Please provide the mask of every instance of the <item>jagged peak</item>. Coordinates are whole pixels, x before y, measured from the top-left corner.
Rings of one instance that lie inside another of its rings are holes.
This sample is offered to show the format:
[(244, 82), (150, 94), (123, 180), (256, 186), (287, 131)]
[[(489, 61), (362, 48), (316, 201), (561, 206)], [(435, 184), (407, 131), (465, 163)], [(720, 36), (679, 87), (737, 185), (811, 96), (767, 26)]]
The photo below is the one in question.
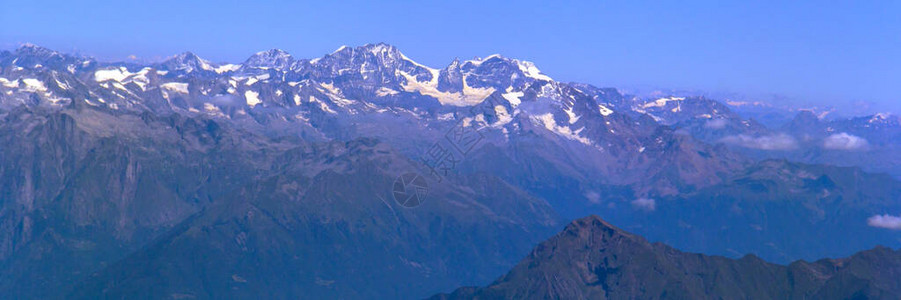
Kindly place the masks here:
[[(591, 215), (573, 221), (567, 225), (563, 231), (557, 235), (557, 238), (570, 240), (593, 241), (627, 240), (633, 243), (648, 245), (646, 240), (642, 237), (633, 234), (617, 227), (609, 223), (596, 215)], [(604, 243), (592, 243), (593, 247), (605, 247)]]
[(343, 45), (341, 46), (331, 53), (331, 54), (335, 54), (343, 51), (350, 50), (350, 46), (349, 48), (347, 45)]
[(376, 57), (381, 60), (386, 61), (400, 59), (409, 61), (417, 65), (422, 66), (422, 65), (415, 62), (407, 57), (400, 51), (395, 47), (391, 45), (384, 43), (377, 43), (373, 44), (367, 44), (354, 48), (353, 51), (354, 55), (371, 55)]
[(405, 63), (412, 64), (418, 67), (423, 68), (433, 73), (439, 72), (438, 70), (419, 63), (407, 57), (394, 46), (382, 42), (378, 43), (371, 43), (355, 47), (342, 46), (332, 53), (309, 61), (314, 64), (320, 64), (324, 62), (332, 63), (338, 61), (345, 61), (346, 57), (359, 58), (363, 58), (363, 60), (373, 59), (377, 60), (379, 64), (387, 66), (392, 66), (396, 67)]
[(190, 51), (186, 51), (172, 56), (163, 62), (187, 63), (194, 62), (194, 61), (201, 62), (206, 61), (201, 58), (194, 53)]
[[(344, 57), (375, 57), (382, 63), (391, 64), (403, 61), (436, 73), (438, 69), (419, 63), (403, 54), (397, 47), (383, 42), (371, 43), (355, 47), (342, 46), (333, 52), (321, 58), (317, 58), (310, 61), (315, 64), (322, 63), (324, 58), (328, 61)], [(443, 69), (465, 68), (468, 64), (471, 67), (478, 67), (487, 62), (497, 60), (509, 65), (509, 67), (520, 72), (524, 76), (535, 80), (548, 81), (553, 81), (552, 78), (544, 74), (531, 61), (507, 58), (500, 54), (493, 54), (483, 58), (477, 57), (471, 60), (462, 61), (456, 57), (453, 62)]]
[(379, 57), (398, 57), (404, 55), (395, 47), (385, 43), (371, 43), (355, 47), (351, 47), (343, 45), (327, 56), (344, 55), (356, 56), (359, 55), (373, 55)]
[(389, 44), (382, 42), (379, 43), (369, 44), (362, 45), (364, 46), (357, 47), (357, 49), (363, 49), (370, 52), (374, 54), (388, 52), (395, 52), (399, 53), (397, 48)]
[(258, 52), (251, 56), (277, 57), (283, 57), (288, 56), (288, 57), (292, 56), (288, 52), (281, 49), (275, 48), (267, 50)]
[(477, 67), (482, 65), (484, 63), (495, 60), (499, 60), (515, 66), (527, 77), (538, 80), (553, 81), (552, 78), (542, 73), (533, 62), (524, 60), (508, 58), (500, 54), (493, 54), (483, 58), (477, 57), (472, 60), (464, 62), (464, 64), (471, 64)]
[(243, 64), (245, 66), (269, 68), (281, 68), (290, 66), (294, 59), (289, 53), (283, 50), (274, 48), (269, 50), (258, 52), (248, 58)]
[(190, 51), (186, 51), (179, 54), (175, 55), (163, 62), (164, 65), (174, 65), (173, 67), (177, 70), (187, 70), (185, 71), (190, 72), (197, 68), (209, 71), (213, 71), (214, 69), (213, 64)]
[(201, 59), (196, 54), (190, 51), (184, 51), (184, 52), (174, 55), (172, 59)]
[(21, 44), (18, 49), (20, 50), (25, 49), (47, 49), (45, 48), (32, 43), (27, 42)]
[(589, 215), (589, 216), (578, 219), (570, 223), (567, 227), (574, 230), (581, 230), (602, 229), (606, 231), (611, 230), (618, 234), (629, 235), (627, 232), (613, 225), (596, 215)]
[(59, 55), (59, 52), (31, 43), (23, 43), (15, 52), (16, 54), (21, 55), (37, 55), (44, 56)]
[(475, 57), (471, 60), (466, 61), (465, 63), (471, 63), (475, 65), (480, 65), (485, 62), (495, 59), (501, 60), (503, 61), (512, 62), (512, 60), (505, 57), (499, 54), (492, 54), (488, 56), (483, 58), (481, 57)]
[(513, 60), (524, 74), (529, 77), (540, 80), (552, 81), (552, 78), (542, 73), (533, 62), (522, 60), (513, 59)]

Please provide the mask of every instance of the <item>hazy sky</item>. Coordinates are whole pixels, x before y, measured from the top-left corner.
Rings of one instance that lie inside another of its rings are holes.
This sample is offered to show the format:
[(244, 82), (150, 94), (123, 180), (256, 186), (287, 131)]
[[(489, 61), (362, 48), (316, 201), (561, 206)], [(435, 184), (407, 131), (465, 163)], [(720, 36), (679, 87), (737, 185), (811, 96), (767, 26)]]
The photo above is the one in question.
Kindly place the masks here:
[(426, 4), (422, 1), (398, 2), (292, 3), (286, 2), (154, 1), (142, 4), (83, 1), (2, 1), (0, 16), (0, 48), (11, 49), (26, 41), (65, 52), (77, 52), (106, 60), (127, 60), (131, 54), (144, 59), (158, 59), (188, 50), (215, 62), (239, 62), (255, 52), (272, 48), (284, 49), (297, 57), (319, 57), (343, 45), (353, 46), (376, 42), (392, 43), (413, 60), (435, 67), (445, 67), (454, 57), (467, 58), (497, 54), (534, 61), (542, 71), (555, 79), (618, 87), (659, 87), (743, 93), (750, 95), (777, 94), (808, 101), (830, 103), (870, 101), (895, 108), (900, 106), (896, 90), (901, 82), (901, 1), (873, 1), (793, 4), (759, 1), (728, 2), (710, 1), (646, 3), (639, 1), (606, 4), (590, 2), (553, 4), (549, 1), (524, 1), (509, 4), (487, 1)]

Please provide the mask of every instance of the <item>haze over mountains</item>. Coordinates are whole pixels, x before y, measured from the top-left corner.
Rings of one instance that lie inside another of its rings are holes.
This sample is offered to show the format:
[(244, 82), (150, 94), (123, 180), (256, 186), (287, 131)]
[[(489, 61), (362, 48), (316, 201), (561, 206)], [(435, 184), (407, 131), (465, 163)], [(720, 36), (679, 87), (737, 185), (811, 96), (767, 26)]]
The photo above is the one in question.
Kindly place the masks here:
[[(901, 239), (901, 163), (896, 156), (901, 138), (901, 119), (891, 114), (828, 121), (805, 111), (782, 128), (738, 113), (744, 108), (703, 97), (664, 97), (647, 99), (581, 83), (556, 82), (530, 62), (495, 55), (471, 60), (456, 60), (441, 69), (420, 65), (387, 43), (342, 48), (321, 58), (301, 59), (277, 49), (256, 53), (240, 64), (215, 64), (188, 52), (156, 64), (104, 63), (31, 45), (0, 54), (0, 258), (0, 291), (13, 297), (147, 297), (394, 298), (426, 297), (462, 286), (485, 285), (511, 268), (536, 245), (571, 220), (595, 213), (625, 229), (683, 250), (736, 257), (752, 254), (775, 263), (844, 256), (880, 245), (897, 248)], [(392, 182), (409, 171), (429, 177), (429, 196), (421, 206), (406, 209), (392, 199)], [(465, 152), (451, 144), (455, 129), (477, 138)], [(440, 155), (442, 165), (427, 166)]]

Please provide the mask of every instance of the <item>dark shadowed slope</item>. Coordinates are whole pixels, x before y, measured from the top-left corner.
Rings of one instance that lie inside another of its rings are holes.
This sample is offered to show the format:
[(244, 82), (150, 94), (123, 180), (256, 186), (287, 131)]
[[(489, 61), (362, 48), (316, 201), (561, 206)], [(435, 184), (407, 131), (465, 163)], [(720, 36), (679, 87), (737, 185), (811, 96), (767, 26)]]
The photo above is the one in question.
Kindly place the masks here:
[(284, 162), (284, 169), (265, 179), (253, 182), (220, 199), (146, 247), (88, 278), (66, 297), (79, 299), (148, 297), (158, 299), (184, 297), (223, 299), (246, 298), (281, 299), (365, 299), (426, 297), (434, 291), (477, 282), (487, 282), (511, 266), (538, 240), (551, 234), (558, 221), (546, 202), (532, 197), (494, 177), (485, 175), (449, 178), (442, 183), (431, 183), (428, 201), (415, 209), (404, 208), (394, 202), (389, 189), (398, 169), (410, 163), (393, 153), (390, 148), (370, 138), (345, 143), (335, 142), (310, 148), (302, 147), (287, 152), (276, 160)]
[(840, 259), (825, 259), (812, 263), (801, 261), (786, 266), (771, 264), (751, 255), (735, 260), (722, 257), (681, 252), (663, 244), (647, 242), (644, 238), (631, 234), (613, 226), (596, 216), (590, 216), (573, 222), (562, 232), (536, 247), (531, 254), (508, 273), (489, 286), (481, 288), (461, 288), (451, 294), (439, 295), (433, 299), (898, 299), (901, 295), (901, 251), (880, 247)]

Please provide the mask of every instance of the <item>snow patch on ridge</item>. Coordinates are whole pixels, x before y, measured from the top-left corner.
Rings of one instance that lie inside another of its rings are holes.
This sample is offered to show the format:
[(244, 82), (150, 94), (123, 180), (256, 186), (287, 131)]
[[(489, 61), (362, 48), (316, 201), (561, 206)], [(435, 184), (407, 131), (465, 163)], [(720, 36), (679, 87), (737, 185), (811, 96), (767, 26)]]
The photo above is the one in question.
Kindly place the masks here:
[(134, 74), (129, 72), (125, 67), (120, 67), (116, 69), (98, 70), (94, 73), (95, 82), (101, 82), (109, 80), (114, 80), (118, 82), (121, 82), (130, 76)]
[(492, 127), (501, 127), (511, 122), (513, 119), (511, 115), (506, 109), (504, 106), (500, 105), (496, 105), (494, 108), (495, 114), (499, 120), (492, 124)]
[(399, 92), (390, 88), (382, 87), (378, 89), (376, 92), (376, 93), (379, 97), (383, 97), (385, 96), (398, 94)]
[(524, 61), (514, 60), (521, 71), (528, 77), (539, 80), (552, 81), (550, 77), (541, 73), (539, 69), (533, 63), (528, 61)]
[(161, 88), (175, 92), (181, 93), (183, 94), (187, 94), (189, 93), (188, 88), (188, 83), (170, 82), (169, 83), (165, 83), (160, 85)]
[(4, 87), (13, 88), (18, 87), (18, 81), (11, 81), (5, 78), (0, 77), (0, 85), (1, 83)]
[(659, 107), (665, 107), (669, 102), (676, 101), (681, 101), (685, 100), (685, 97), (669, 97), (667, 98), (660, 98), (652, 102), (649, 102), (642, 105), (642, 108)]
[(567, 114), (569, 118), (569, 123), (572, 124), (576, 123), (580, 118), (573, 110), (573, 106), (572, 108), (571, 106), (566, 108), (565, 107), (564, 112)]
[(219, 74), (236, 71), (243, 65), (237, 64), (225, 64), (215, 68), (214, 71)]
[(418, 92), (423, 95), (434, 97), (443, 105), (462, 106), (471, 106), (480, 103), (494, 92), (495, 88), (474, 88), (469, 86), (466, 82), (466, 77), (463, 78), (463, 88), (462, 92), (445, 92), (438, 90), (438, 75), (434, 76), (429, 82), (419, 82), (415, 77), (403, 71), (396, 71), (405, 78), (407, 82), (402, 86), (406, 92)]
[(37, 79), (31, 78), (23, 78), (22, 81), (25, 85), (25, 89), (30, 92), (35, 92), (39, 91), (42, 92), (46, 92), (47, 90), (45, 84), (41, 81)]
[(505, 94), (502, 94), (502, 97), (508, 101), (511, 105), (511, 107), (515, 108), (521, 103), (521, 99), (519, 99), (525, 95), (522, 91), (517, 92), (513, 92), (513, 88), (512, 87), (508, 87)]
[(333, 114), (337, 114), (337, 112), (332, 109), (324, 102), (312, 96), (309, 97), (310, 102), (314, 102), (319, 104), (321, 110)]
[(599, 112), (604, 116), (608, 116), (614, 112), (614, 111), (610, 109), (603, 105), (600, 105), (599, 103)]
[(245, 94), (246, 104), (252, 107), (254, 107), (262, 102), (259, 98), (259, 93), (254, 91), (249, 90), (245, 92)]
[[(151, 69), (152, 68), (146, 67), (135, 73), (130, 72), (124, 67), (120, 67), (116, 69), (97, 70), (94, 75), (95, 82), (103, 82), (112, 81), (120, 83), (124, 85), (132, 82), (138, 85), (143, 90), (145, 90), (150, 81), (147, 76)], [(164, 75), (164, 72), (160, 75)]]
[(559, 126), (556, 122), (552, 113), (546, 113), (544, 114), (530, 116), (530, 119), (535, 123), (543, 126), (550, 131), (555, 133), (568, 139), (580, 142), (586, 145), (592, 145), (591, 141), (588, 139), (579, 135), (579, 133), (585, 128), (581, 128), (575, 131), (568, 127), (564, 126)]

